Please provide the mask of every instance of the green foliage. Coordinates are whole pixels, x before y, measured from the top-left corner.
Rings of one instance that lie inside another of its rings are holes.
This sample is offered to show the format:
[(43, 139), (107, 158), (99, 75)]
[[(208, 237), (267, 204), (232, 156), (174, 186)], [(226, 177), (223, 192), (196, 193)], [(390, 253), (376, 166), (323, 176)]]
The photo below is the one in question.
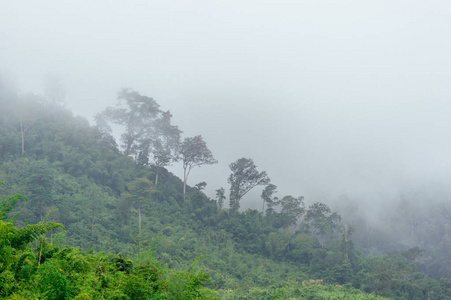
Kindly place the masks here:
[(348, 286), (336, 286), (328, 285), (330, 286), (325, 286), (318, 284), (313, 284), (311, 285), (307, 285), (300, 289), (296, 296), (300, 299), (318, 300), (335, 299), (360, 300), (382, 300), (387, 298), (382, 297), (370, 294), (365, 294), (360, 291)]
[(118, 125), (125, 127), (125, 131), (121, 137), (125, 155), (136, 154), (141, 143), (147, 138), (150, 133), (154, 131), (155, 125), (160, 113), (159, 104), (152, 98), (140, 95), (138, 92), (125, 89), (118, 92), (118, 104), (125, 103), (125, 106), (121, 107), (109, 107), (103, 112), (96, 117), (99, 121), (106, 120)]
[[(203, 183), (196, 188), (187, 188), (184, 202), (184, 182), (162, 167), (167, 161), (164, 143), (160, 145), (161, 165), (155, 166), (147, 162), (155, 154), (136, 147), (140, 161), (121, 155), (114, 140), (104, 126), (91, 127), (86, 120), (72, 117), (71, 113), (60, 107), (36, 103), (28, 118), (33, 122), (24, 139), (25, 151), (22, 156), (19, 120), (12, 112), (13, 105), (1, 98), (4, 93), (0, 89), (0, 178), (7, 183), (1, 187), (0, 226), (0, 298), (35, 299), (39, 298), (70, 299), (252, 299), (376, 299), (380, 296), (403, 299), (450, 299), (451, 285), (448, 279), (435, 280), (418, 271), (426, 271), (435, 276), (451, 276), (446, 262), (449, 257), (451, 230), (445, 221), (451, 206), (444, 205), (434, 212), (440, 217), (422, 225), (434, 234), (428, 239), (438, 245), (416, 248), (411, 244), (390, 255), (365, 256), (353, 246), (349, 230), (341, 232), (340, 216), (323, 203), (315, 203), (304, 213), (303, 197), (286, 196), (281, 199), (274, 196), (276, 186), (268, 185), (262, 197), (268, 207), (261, 212), (218, 209), (225, 198), (224, 190), (219, 188), (217, 202), (208, 198), (202, 191)], [(237, 166), (233, 181), (237, 184), (231, 199), (240, 199), (254, 184), (252, 174), (260, 176), (263, 172), (247, 172)], [(411, 217), (414, 209), (402, 216), (414, 235), (426, 234), (417, 228)], [(386, 240), (374, 229), (368, 239), (368, 244)], [(365, 223), (357, 217), (353, 227), (366, 228)], [(309, 278), (320, 278), (325, 285), (310, 283)], [(29, 198), (29, 202), (17, 201), (22, 198), (16, 191)], [(146, 241), (164, 235), (156, 244)], [(60, 232), (58, 223), (64, 224), (66, 231)], [(132, 218), (138, 209), (141, 218)], [(266, 175), (258, 182), (267, 184)], [(138, 138), (132, 148), (141, 145)], [(164, 122), (169, 125), (169, 114)], [(360, 241), (363, 234), (356, 232)], [(395, 243), (389, 242), (386, 249)]]
[(331, 210), (326, 204), (317, 202), (312, 205), (310, 205), (306, 213), (304, 227), (314, 235), (321, 239), (322, 248), (325, 241), (332, 238), (335, 232), (338, 228), (338, 222), (341, 221), (341, 217), (336, 213), (331, 211)]
[(207, 146), (201, 135), (196, 136), (191, 138), (185, 138), (181, 145), (180, 152), (181, 157), (184, 171), (184, 177), (183, 194), (185, 198), (186, 192), (186, 187), (188, 178), (191, 171), (194, 167), (199, 167), (203, 165), (217, 164), (217, 159), (214, 159), (213, 155)]
[(67, 299), (69, 295), (68, 294), (68, 281), (62, 270), (53, 265), (49, 263), (45, 263), (38, 269), (37, 276), (37, 286), (40, 294), (47, 299), (58, 300)]
[(37, 266), (37, 260), (33, 252), (23, 252), (17, 261), (14, 266), (15, 279), (18, 280), (25, 280), (25, 281), (29, 280), (34, 273), (35, 273)]
[(231, 186), (230, 191), (230, 211), (234, 213), (238, 212), (240, 205), (240, 201), (243, 196), (247, 194), (250, 190), (259, 185), (265, 185), (269, 184), (270, 180), (266, 172), (265, 171), (259, 172), (257, 171), (257, 167), (251, 158), (241, 158), (236, 161), (230, 164), (229, 166), (232, 172), (228, 178), (228, 182)]
[(274, 195), (276, 192), (277, 186), (273, 184), (268, 184), (264, 189), (262, 192), (261, 197), (263, 200), (263, 208), (262, 213), (264, 213), (265, 212), (264, 207), (265, 203), (267, 205), (266, 214), (266, 215), (270, 215), (274, 212), (274, 208), (279, 204), (279, 202), (278, 198)]
[(225, 189), (221, 187), (221, 188), (216, 190), (216, 193), (217, 205), (219, 209), (223, 209), (224, 205), (224, 202), (226, 198), (225, 193)]
[(61, 224), (49, 222), (39, 222), (41, 223), (31, 225), (27, 225), (27, 226), (14, 231), (14, 234), (10, 240), (12, 248), (19, 248), (23, 247), (27, 245), (37, 238), (37, 237), (50, 231), (59, 228), (65, 228)]
[[(160, 266), (153, 256), (146, 256), (148, 259), (135, 266), (130, 258), (120, 255), (106, 255), (102, 253), (82, 253), (78, 248), (65, 248), (60, 250), (47, 244), (34, 249), (21, 247), (9, 246), (5, 237), (14, 236), (19, 231), (12, 224), (0, 221), (3, 235), (1, 236), (2, 248), (2, 262), (0, 270), (0, 297), (18, 296), (27, 294), (29, 298), (61, 299), (91, 299), (95, 298), (126, 299), (217, 299), (215, 293), (203, 285), (211, 280), (207, 273), (198, 269), (195, 264), (187, 271), (174, 271)], [(38, 261), (37, 255), (47, 256), (45, 260)], [(17, 255), (9, 255), (8, 260), (3, 260), (8, 253)]]
[[(8, 215), (14, 208), (17, 202), (18, 201), (23, 199), (23, 200), (27, 201), (27, 199), (20, 194), (13, 194), (15, 195), (10, 195), (3, 199), (0, 199), (0, 220), (5, 221), (11, 220), (13, 223), (18, 214), (10, 218), (9, 219)], [(5, 184), (1, 180), (0, 182), (0, 186)]]
[(146, 178), (137, 178), (127, 184), (128, 193), (127, 191), (124, 196), (129, 202), (137, 204), (139, 203), (143, 203), (144, 201), (148, 201), (151, 197), (154, 192), (155, 194), (155, 190), (151, 181)]
[(52, 201), (52, 195), (53, 185), (55, 178), (55, 173), (51, 166), (47, 160), (32, 160), (29, 164), (28, 179), (27, 190), (29, 194), (29, 206), (34, 208), (36, 217), (40, 217), (37, 220), (41, 221), (45, 213), (44, 208), (45, 206), (49, 206)]

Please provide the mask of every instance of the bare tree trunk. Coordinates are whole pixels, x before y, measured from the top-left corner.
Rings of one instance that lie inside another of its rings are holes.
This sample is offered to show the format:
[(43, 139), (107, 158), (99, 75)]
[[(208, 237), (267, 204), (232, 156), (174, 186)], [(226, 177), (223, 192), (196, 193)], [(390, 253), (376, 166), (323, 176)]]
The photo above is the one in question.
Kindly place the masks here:
[(141, 243), (141, 214), (140, 209), (140, 205), (139, 201), (137, 205), (138, 213), (138, 253), (137, 258), (138, 256), (138, 261), (140, 261)]
[(155, 182), (155, 186), (157, 186), (158, 182), (158, 172), (156, 173)]
[(22, 151), (22, 155), (24, 155), (24, 135), (25, 133), (23, 128), (23, 124), (21, 121), (20, 125), (21, 129), (21, 137), (22, 145), (21, 149)]
[(349, 255), (348, 250), (349, 252), (348, 245), (348, 228), (346, 224), (344, 227), (344, 234), (345, 250), (345, 259), (348, 259)]
[(137, 206), (138, 212), (138, 225), (140, 229), (141, 227), (141, 214), (140, 209), (140, 205), (138, 202), (138, 208)]
[(128, 156), (130, 153), (131, 148), (133, 144), (133, 140), (128, 140), (127, 143), (126, 150), (125, 148), (124, 155)]
[(23, 122), (24, 121), (20, 121), (21, 134), (22, 148), (21, 146), (22, 154), (23, 156), (24, 154), (24, 138), (26, 131), (31, 127), (29, 126), (24, 127)]
[(184, 167), (184, 179), (183, 194), (183, 199), (185, 203), (186, 195), (186, 190), (187, 176), (186, 167)]
[(43, 244), (44, 238), (42, 235), (41, 244), (40, 251), (39, 253), (38, 266), (40, 266), (41, 256), (42, 256)]

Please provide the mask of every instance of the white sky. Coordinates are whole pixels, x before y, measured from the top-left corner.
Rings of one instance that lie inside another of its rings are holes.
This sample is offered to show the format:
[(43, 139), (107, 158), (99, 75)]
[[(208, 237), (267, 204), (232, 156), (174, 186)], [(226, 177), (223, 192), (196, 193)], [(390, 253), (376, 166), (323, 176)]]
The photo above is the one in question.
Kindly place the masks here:
[[(116, 92), (124, 86), (155, 98), (163, 109), (169, 109), (185, 137), (201, 134), (220, 164), (193, 170), (188, 183), (207, 182), (207, 194), (214, 198), (214, 190), (222, 186), (227, 189), (228, 164), (241, 157), (252, 157), (260, 170), (266, 170), (282, 196), (288, 194), (306, 196), (307, 201), (333, 199), (343, 194), (356, 198), (379, 201), (400, 191), (424, 185), (448, 186), (451, 168), (451, 1), (345, 1), (320, 0), (302, 1), (200, 1), (0, 1), (0, 72), (11, 77), (22, 91), (42, 92), (42, 81), (49, 74), (61, 77), (67, 89), (67, 106), (77, 114), (89, 118), (116, 102)], [(259, 197), (259, 191), (243, 199), (242, 207), (251, 206)], [(181, 178), (182, 167), (176, 164), (171, 170)]]

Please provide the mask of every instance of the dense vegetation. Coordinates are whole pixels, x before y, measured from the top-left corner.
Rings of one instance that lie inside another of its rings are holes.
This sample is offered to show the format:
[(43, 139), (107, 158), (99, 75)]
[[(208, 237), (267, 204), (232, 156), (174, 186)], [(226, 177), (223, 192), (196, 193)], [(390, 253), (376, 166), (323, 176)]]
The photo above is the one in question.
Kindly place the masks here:
[[(186, 184), (189, 173), (193, 167), (216, 162), (200, 135), (180, 141), (181, 130), (170, 123), (170, 113), (160, 110), (159, 105), (152, 99), (127, 90), (120, 91), (119, 98), (129, 104), (120, 110), (108, 108), (98, 116), (96, 126), (91, 126), (85, 119), (73, 117), (71, 112), (36, 95), (20, 95), (5, 86), (0, 86), (0, 178), (5, 184), (0, 187), (1, 238), (0, 293), (1, 297), (64, 299), (68, 298), (165, 299), (219, 298), (224, 299), (377, 299), (381, 296), (397, 299), (451, 299), (450, 266), (443, 264), (448, 258), (449, 232), (444, 227), (422, 244), (412, 242), (421, 240), (419, 235), (439, 227), (450, 207), (445, 202), (441, 204), (439, 217), (423, 216), (411, 224), (412, 234), (408, 244), (395, 244), (393, 236), (385, 236), (376, 230), (365, 232), (365, 215), (345, 208), (341, 216), (324, 203), (314, 203), (306, 207), (303, 197), (276, 196), (277, 189), (264, 171), (258, 171), (251, 158), (242, 158), (231, 164), (229, 208), (225, 207), (226, 194), (223, 188), (217, 189), (217, 199), (211, 199), (202, 192), (205, 182), (189, 188)], [(263, 212), (253, 210), (239, 211), (240, 202), (248, 191), (258, 185), (264, 186), (262, 200), (266, 208)], [(164, 168), (168, 163), (181, 160), (186, 174), (182, 181)], [(111, 123), (125, 126), (120, 148), (108, 130)], [(428, 217), (428, 229), (419, 225)], [(434, 242), (427, 250), (423, 246), (433, 238)], [(146, 116), (141, 105), (149, 104)], [(411, 220), (410, 210), (404, 220)], [(393, 251), (382, 255), (384, 250)]]
[[(10, 299), (138, 299), (216, 299), (215, 292), (207, 288), (203, 287), (203, 283), (208, 281), (208, 273), (196, 270), (195, 265), (188, 271), (172, 271), (159, 265), (153, 257), (153, 252), (149, 250), (143, 251), (143, 256), (135, 263), (120, 254), (116, 255), (107, 255), (103, 252), (95, 253), (83, 253), (77, 248), (60, 248), (53, 244), (48, 244), (45, 238), (40, 235), (61, 225), (49, 222), (41, 222), (35, 225), (29, 225), (17, 230), (10, 222), (0, 221), (1, 257), (0, 297)], [(37, 244), (32, 248), (27, 245), (35, 239)]]

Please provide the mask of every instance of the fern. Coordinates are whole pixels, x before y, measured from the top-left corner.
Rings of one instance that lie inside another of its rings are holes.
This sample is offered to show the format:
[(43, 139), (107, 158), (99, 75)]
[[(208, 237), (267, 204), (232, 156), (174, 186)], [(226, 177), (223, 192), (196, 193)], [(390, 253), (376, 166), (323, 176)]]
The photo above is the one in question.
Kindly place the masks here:
[[(15, 194), (9, 196), (4, 199), (0, 200), (0, 220), (7, 221), (8, 219), (8, 215), (13, 209), (18, 200), (24, 199), (26, 201), (28, 200), (20, 194)], [(20, 214), (18, 213), (11, 218), (10, 221), (14, 222), (15, 218)], [(5, 184), (1, 181), (0, 182), (0, 186), (1, 185)]]
[(38, 224), (28, 225), (25, 227), (18, 229), (17, 230), (12, 237), (11, 242), (11, 246), (14, 248), (21, 248), (27, 245), (33, 241), (38, 237), (43, 234), (47, 233), (48, 231), (60, 228), (64, 229), (63, 225), (58, 223), (48, 222), (39, 222)]

